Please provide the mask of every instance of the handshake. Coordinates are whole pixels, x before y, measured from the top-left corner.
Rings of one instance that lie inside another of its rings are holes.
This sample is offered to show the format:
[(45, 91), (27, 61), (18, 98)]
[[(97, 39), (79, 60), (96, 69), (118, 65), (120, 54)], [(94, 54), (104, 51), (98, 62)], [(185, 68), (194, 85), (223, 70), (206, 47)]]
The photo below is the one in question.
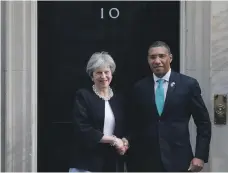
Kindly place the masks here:
[(113, 136), (113, 141), (110, 145), (116, 148), (117, 152), (121, 155), (124, 155), (125, 154), (129, 147), (129, 143), (127, 139), (125, 138), (121, 138), (123, 139), (118, 138), (115, 136)]

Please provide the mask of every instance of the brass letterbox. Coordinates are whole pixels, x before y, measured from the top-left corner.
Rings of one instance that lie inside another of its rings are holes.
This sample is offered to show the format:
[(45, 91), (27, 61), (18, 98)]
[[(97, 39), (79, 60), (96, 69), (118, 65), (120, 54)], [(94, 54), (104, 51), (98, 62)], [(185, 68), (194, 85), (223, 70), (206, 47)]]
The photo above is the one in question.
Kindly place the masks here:
[(214, 95), (214, 123), (219, 125), (219, 124), (223, 125), (221, 124), (225, 125), (226, 123), (227, 106), (227, 95), (221, 95), (218, 94)]

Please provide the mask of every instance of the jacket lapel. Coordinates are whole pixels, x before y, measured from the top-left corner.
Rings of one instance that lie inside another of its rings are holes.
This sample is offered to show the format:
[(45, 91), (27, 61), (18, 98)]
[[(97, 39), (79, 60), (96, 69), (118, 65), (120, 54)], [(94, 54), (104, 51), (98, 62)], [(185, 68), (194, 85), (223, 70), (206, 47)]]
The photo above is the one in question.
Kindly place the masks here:
[(122, 105), (123, 107), (123, 103), (120, 96), (118, 96), (114, 95), (113, 98), (110, 99), (109, 103), (110, 105), (115, 118), (115, 122), (114, 135), (119, 135), (123, 132), (118, 131), (121, 130), (121, 127), (118, 126), (121, 125), (122, 122), (123, 124), (122, 120), (123, 122), (123, 110), (124, 112)]
[(165, 110), (166, 112), (169, 105), (171, 98), (175, 97), (174, 96), (175, 90), (177, 84), (177, 80), (176, 77), (175, 72), (171, 71), (171, 74), (169, 80), (168, 87), (166, 95), (166, 97), (163, 110), (162, 117), (165, 113)]
[[(144, 98), (147, 98), (147, 103), (151, 103), (153, 104), (149, 107), (150, 109), (150, 114), (154, 115), (152, 114), (156, 113), (157, 117), (159, 115), (157, 109), (157, 107), (155, 101), (155, 94), (154, 85), (155, 85), (153, 76), (151, 77), (149, 77), (148, 80), (148, 84), (146, 90), (145, 88), (145, 93), (146, 97)], [(155, 109), (155, 113), (154, 111)]]
[(100, 99), (95, 93), (93, 93), (94, 97), (94, 99), (92, 103), (94, 113), (95, 117), (92, 118), (94, 118), (94, 122), (98, 123), (97, 125), (97, 129), (98, 127), (102, 132), (103, 130), (104, 125), (105, 111), (105, 104), (104, 100)]
[(149, 98), (152, 98), (152, 102), (148, 102), (154, 104), (152, 106), (153, 110), (156, 110), (156, 114), (159, 115), (155, 101), (155, 91), (154, 87), (155, 83), (154, 82), (154, 78), (152, 78), (151, 82), (152, 80), (152, 87), (151, 88), (153, 89), (147, 90), (152, 92), (148, 94), (152, 96)]

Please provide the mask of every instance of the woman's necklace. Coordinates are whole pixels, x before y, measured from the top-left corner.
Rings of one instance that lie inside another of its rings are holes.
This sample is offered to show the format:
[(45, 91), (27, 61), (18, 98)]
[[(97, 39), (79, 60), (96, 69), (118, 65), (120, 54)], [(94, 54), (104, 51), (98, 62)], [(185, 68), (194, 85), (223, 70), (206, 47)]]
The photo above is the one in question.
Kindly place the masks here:
[(93, 90), (98, 97), (106, 101), (110, 100), (113, 96), (114, 95), (112, 90), (109, 86), (108, 91), (108, 95), (109, 96), (105, 97), (101, 95), (100, 95), (95, 86), (94, 84), (93, 87), (92, 85)]

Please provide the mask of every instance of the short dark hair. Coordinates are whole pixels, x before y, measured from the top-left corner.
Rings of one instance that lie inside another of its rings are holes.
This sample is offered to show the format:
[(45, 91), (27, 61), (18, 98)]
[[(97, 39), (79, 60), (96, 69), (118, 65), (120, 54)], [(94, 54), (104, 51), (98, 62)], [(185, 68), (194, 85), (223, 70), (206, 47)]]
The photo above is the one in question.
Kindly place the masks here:
[(150, 45), (148, 51), (150, 48), (159, 47), (165, 47), (168, 51), (169, 54), (171, 54), (171, 51), (169, 46), (167, 46), (169, 45), (162, 41), (156, 41)]

